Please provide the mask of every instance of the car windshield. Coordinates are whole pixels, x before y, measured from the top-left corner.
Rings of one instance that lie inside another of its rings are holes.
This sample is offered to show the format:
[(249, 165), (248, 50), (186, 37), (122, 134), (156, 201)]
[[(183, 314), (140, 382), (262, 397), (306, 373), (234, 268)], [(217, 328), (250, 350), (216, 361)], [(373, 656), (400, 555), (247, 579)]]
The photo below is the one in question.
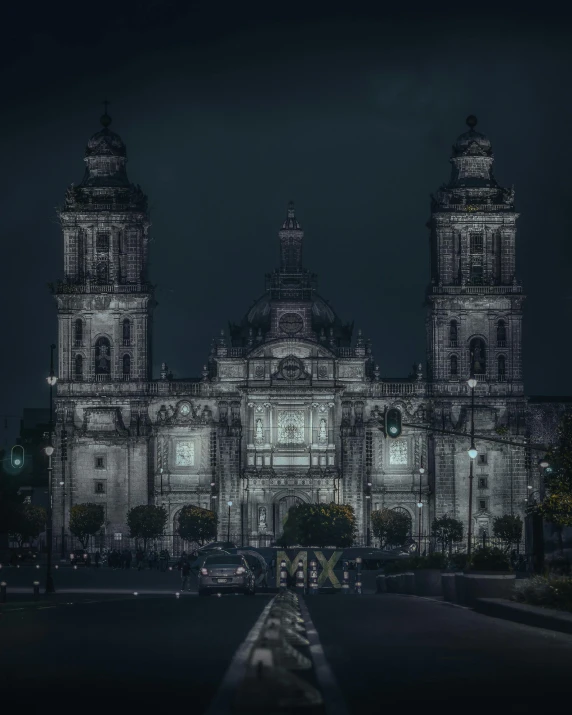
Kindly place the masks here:
[(205, 561), (205, 565), (229, 564), (232, 565), (243, 565), (243, 560), (241, 556), (232, 555), (220, 556), (209, 556)]

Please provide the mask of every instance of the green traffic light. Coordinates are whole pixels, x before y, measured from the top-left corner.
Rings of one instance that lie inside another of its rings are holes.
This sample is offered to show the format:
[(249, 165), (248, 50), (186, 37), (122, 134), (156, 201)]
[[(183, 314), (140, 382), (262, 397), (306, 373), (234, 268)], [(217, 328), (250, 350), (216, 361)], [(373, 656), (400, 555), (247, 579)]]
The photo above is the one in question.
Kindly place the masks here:
[(402, 431), (402, 418), (400, 410), (396, 408), (392, 408), (387, 411), (386, 416), (385, 424), (386, 430), (386, 435), (392, 438), (396, 438), (399, 437)]

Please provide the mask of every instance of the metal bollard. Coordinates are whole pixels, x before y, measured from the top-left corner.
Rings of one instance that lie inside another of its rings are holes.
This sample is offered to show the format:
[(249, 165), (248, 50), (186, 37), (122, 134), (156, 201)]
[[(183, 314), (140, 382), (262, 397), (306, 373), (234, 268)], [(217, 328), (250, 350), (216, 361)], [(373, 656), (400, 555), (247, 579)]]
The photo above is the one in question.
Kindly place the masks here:
[(356, 568), (357, 570), (355, 584), (355, 595), (362, 595), (362, 571), (361, 573), (362, 565), (362, 557), (357, 556), (356, 561)]
[(350, 593), (350, 582), (349, 569), (349, 565), (348, 561), (343, 561), (343, 574), (342, 589), (342, 593), (346, 595)]
[(318, 595), (318, 578), (317, 563), (314, 559), (310, 562), (309, 581), (309, 595)]
[(305, 582), (304, 575), (303, 564), (302, 560), (299, 560), (297, 569), (296, 574), (296, 589), (299, 593), (303, 594), (305, 590)]
[(38, 600), (39, 598), (39, 581), (34, 581), (33, 584), (33, 590), (34, 600)]
[(285, 591), (287, 587), (287, 580), (286, 561), (282, 560), (280, 564), (280, 590)]
[(1, 581), (3, 582), (0, 582), (0, 602), (5, 604), (6, 600), (6, 590), (7, 584), (5, 581)]

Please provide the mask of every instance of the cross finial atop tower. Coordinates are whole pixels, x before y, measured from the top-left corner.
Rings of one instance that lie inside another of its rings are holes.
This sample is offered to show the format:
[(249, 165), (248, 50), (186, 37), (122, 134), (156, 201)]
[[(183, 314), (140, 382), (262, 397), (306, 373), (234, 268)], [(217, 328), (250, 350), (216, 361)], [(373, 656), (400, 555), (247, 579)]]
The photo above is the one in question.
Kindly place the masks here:
[(106, 128), (110, 125), (112, 120), (110, 116), (108, 115), (107, 108), (110, 103), (107, 99), (103, 101), (104, 107), (104, 114), (101, 116), (100, 121), (102, 125)]
[(292, 219), (296, 217), (295, 216), (294, 204), (293, 200), (290, 200), (288, 205), (287, 216), (287, 217)]
[(474, 128), (477, 124), (477, 117), (474, 115), (469, 115), (466, 120), (466, 123), (470, 130), (474, 130)]

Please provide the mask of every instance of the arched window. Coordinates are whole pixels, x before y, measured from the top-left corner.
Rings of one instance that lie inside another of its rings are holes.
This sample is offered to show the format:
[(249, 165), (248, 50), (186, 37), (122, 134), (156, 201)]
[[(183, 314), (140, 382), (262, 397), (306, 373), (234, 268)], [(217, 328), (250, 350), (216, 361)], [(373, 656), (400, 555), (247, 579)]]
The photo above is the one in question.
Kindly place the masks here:
[(497, 361), (498, 381), (506, 381), (506, 359), (504, 355), (499, 355)]
[(96, 279), (98, 283), (103, 284), (108, 283), (109, 273), (109, 267), (107, 261), (99, 261), (96, 266)]
[(504, 320), (499, 320), (497, 327), (497, 347), (506, 347), (506, 326)]
[(131, 323), (129, 319), (125, 318), (122, 325), (123, 343), (124, 346), (129, 346), (131, 343)]
[(458, 333), (458, 324), (456, 320), (451, 320), (449, 328), (449, 339), (450, 347), (457, 347)]
[(472, 374), (477, 375), (486, 375), (486, 346), (484, 340), (481, 338), (472, 338), (470, 345), (471, 369)]
[(77, 381), (83, 381), (83, 359), (82, 355), (77, 354), (75, 358), (74, 373), (74, 379)]
[(123, 356), (123, 361), (122, 365), (123, 369), (123, 375), (124, 379), (126, 379), (130, 377), (131, 373), (131, 357), (128, 353)]
[(76, 346), (81, 346), (83, 342), (83, 321), (80, 319), (76, 319), (74, 326), (74, 338)]
[(455, 354), (450, 357), (450, 378), (454, 378), (458, 377), (458, 358)]
[(109, 376), (111, 372), (111, 348), (109, 339), (102, 337), (96, 341), (95, 350), (95, 375)]

